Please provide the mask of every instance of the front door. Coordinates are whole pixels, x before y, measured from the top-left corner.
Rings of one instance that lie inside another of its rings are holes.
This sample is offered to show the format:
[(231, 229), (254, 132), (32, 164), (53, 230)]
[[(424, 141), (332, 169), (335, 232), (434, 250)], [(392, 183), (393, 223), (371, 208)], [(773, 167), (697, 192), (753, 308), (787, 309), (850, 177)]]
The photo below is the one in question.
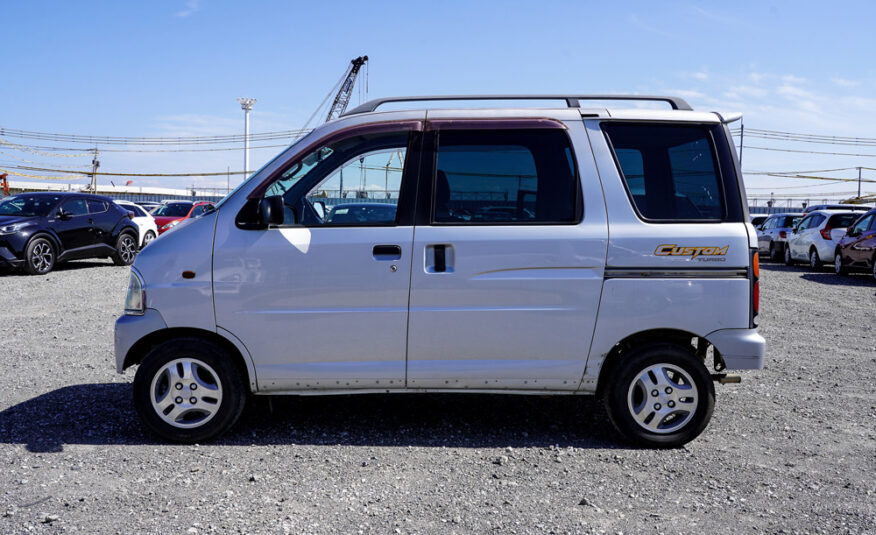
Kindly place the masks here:
[(76, 197), (65, 201), (59, 208), (65, 212), (65, 220), (56, 215), (54, 227), (61, 241), (65, 251), (86, 247), (94, 244), (93, 222), (88, 210), (87, 202), (85, 198)]
[(412, 147), (419, 143), (419, 132), (401, 130), (371, 134), (361, 134), (316, 148), (300, 158), (294, 158), (267, 189), (264, 197), (281, 196), (285, 207), (284, 223), (270, 228), (249, 228), (242, 222), (260, 199), (252, 199), (236, 214), (220, 208), (214, 248), (214, 295), (217, 326), (230, 332), (244, 344), (253, 358), (259, 391), (382, 389), (404, 388), (405, 354), (413, 229), (411, 201), (416, 174)]
[[(607, 241), (607, 226), (602, 193), (590, 164), (585, 182), (579, 179), (577, 161), (592, 161), (583, 124), (568, 131), (534, 121), (530, 131), (525, 120), (518, 120), (512, 129), (490, 129), (490, 122), (430, 124), (433, 133), (425, 140), (435, 157), (427, 166), (431, 195), (421, 196), (414, 241), (408, 338), (408, 388), (454, 389), (576, 390), (582, 377), (592, 337), (603, 279)], [(578, 137), (575, 149), (589, 152), (575, 155), (569, 137)]]

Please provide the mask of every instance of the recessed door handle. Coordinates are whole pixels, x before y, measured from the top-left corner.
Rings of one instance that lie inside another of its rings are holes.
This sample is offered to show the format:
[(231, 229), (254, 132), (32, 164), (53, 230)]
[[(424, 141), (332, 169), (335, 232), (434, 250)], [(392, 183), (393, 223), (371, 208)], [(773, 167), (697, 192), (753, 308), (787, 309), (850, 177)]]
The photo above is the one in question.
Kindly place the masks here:
[(382, 260), (387, 260), (400, 259), (402, 252), (400, 245), (375, 245), (372, 252), (375, 259)]

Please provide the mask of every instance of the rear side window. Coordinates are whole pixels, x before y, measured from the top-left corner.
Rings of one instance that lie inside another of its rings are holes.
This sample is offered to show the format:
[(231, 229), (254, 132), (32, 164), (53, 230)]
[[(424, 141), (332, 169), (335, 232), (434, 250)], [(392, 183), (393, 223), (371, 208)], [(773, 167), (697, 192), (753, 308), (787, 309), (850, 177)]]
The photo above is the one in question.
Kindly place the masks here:
[(832, 228), (846, 228), (852, 225), (857, 219), (861, 215), (857, 214), (842, 214), (838, 215), (835, 215), (831, 217), (827, 225)]
[(628, 190), (637, 210), (645, 219), (662, 221), (685, 220), (724, 220), (726, 212), (723, 191), (712, 137), (708, 128), (697, 126), (651, 125), (615, 123), (602, 125), (611, 144)]
[(87, 202), (88, 208), (90, 213), (94, 214), (104, 212), (108, 209), (105, 203), (101, 201), (97, 201), (89, 199)]
[(483, 131), (440, 131), (436, 166), (433, 205), (433, 221), (437, 223), (458, 224), (536, 224), (573, 223), (579, 220), (580, 193), (570, 145), (565, 133), (559, 130), (515, 130)]

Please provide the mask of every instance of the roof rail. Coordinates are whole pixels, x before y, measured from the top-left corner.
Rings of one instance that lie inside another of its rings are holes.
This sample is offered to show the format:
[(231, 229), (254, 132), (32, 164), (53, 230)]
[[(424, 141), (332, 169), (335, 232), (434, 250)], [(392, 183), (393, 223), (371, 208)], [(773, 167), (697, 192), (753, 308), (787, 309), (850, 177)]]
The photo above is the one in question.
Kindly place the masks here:
[(452, 95), (430, 96), (412, 96), (380, 98), (368, 101), (343, 114), (344, 116), (372, 112), (384, 104), (398, 102), (463, 100), (564, 100), (569, 108), (581, 108), (580, 101), (593, 100), (640, 101), (649, 101), (666, 102), (675, 110), (692, 110), (691, 106), (682, 98), (669, 96), (633, 95), (539, 95), (516, 94), (514, 95)]

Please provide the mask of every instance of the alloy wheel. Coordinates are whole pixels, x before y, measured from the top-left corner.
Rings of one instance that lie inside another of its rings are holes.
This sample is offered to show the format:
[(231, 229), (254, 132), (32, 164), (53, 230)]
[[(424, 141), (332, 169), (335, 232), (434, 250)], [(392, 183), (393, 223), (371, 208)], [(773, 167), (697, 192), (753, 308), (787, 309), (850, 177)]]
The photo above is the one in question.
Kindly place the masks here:
[(810, 254), (810, 267), (814, 270), (819, 269), (821, 263), (817, 252), (814, 248)]
[(215, 370), (204, 362), (193, 358), (174, 359), (160, 368), (153, 378), (150, 389), (150, 400), (153, 408), (162, 420), (173, 427), (182, 428), (190, 428), (202, 426), (213, 418), (221, 406), (223, 395), (222, 385)]
[(54, 254), (50, 245), (44, 241), (41, 241), (34, 246), (31, 255), (31, 262), (38, 274), (46, 273), (51, 269), (54, 259)]
[(149, 243), (155, 239), (155, 235), (152, 231), (148, 231), (144, 237), (143, 245), (144, 247), (149, 244)]
[(627, 397), (630, 414), (639, 426), (648, 431), (659, 434), (669, 434), (682, 428), (693, 418), (699, 403), (699, 398), (696, 386), (690, 375), (680, 367), (665, 362), (647, 367), (641, 371), (630, 386)]
[(129, 235), (125, 235), (120, 242), (120, 249), (119, 253), (122, 259), (128, 264), (132, 263), (136, 255), (136, 245), (133, 238)]

